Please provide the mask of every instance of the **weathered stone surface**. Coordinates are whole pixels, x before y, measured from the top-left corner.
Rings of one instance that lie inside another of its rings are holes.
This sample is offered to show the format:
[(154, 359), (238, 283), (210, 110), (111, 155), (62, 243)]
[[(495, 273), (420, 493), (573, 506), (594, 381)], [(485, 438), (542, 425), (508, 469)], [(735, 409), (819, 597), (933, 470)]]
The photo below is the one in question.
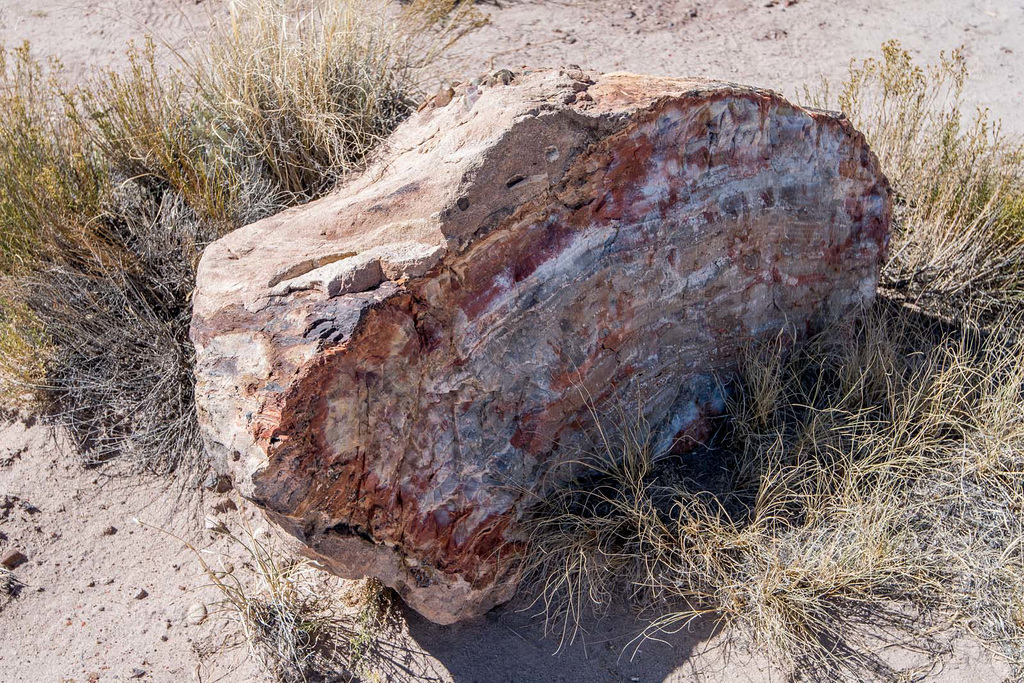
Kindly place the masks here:
[(578, 447), (590, 425), (589, 401), (599, 412), (640, 399), (664, 446), (699, 437), (703, 418), (722, 408), (712, 373), (730, 367), (745, 341), (786, 331), (799, 335), (827, 312), (854, 306), (872, 298), (892, 212), (888, 186), (862, 137), (841, 116), (794, 107), (773, 92), (723, 83), (616, 74), (593, 77), (575, 69), (499, 75), (437, 98), (398, 130), (381, 162), (334, 195), (241, 229), (208, 247), (200, 265), (193, 326), (201, 423), (214, 464), (333, 570), (347, 576), (378, 575), (429, 619), (445, 623), (481, 613), (510, 596), (515, 584), (508, 560), (519, 550), (516, 524), (547, 465)]

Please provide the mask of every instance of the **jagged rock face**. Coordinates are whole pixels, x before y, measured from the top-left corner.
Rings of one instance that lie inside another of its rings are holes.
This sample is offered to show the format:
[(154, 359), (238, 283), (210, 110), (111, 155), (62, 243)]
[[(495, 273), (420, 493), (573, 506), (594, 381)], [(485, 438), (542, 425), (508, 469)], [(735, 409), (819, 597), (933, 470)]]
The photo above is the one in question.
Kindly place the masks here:
[(502, 75), (438, 99), (398, 129), (380, 163), (329, 197), (238, 230), (208, 247), (199, 269), (192, 333), (197, 352), (197, 396), (204, 436), (215, 465), (331, 569), (345, 576), (378, 575), (428, 618), (443, 624), (479, 614), (512, 595), (523, 511), (548, 482), (544, 470), (586, 444), (592, 416), (640, 403), (663, 448), (684, 447), (700, 439), (707, 416), (723, 409), (715, 375), (733, 367), (744, 343), (785, 332), (799, 337), (823, 317), (872, 299), (891, 221), (889, 186), (860, 134), (838, 115), (795, 107), (773, 92), (723, 83), (617, 74), (592, 77), (574, 69)]

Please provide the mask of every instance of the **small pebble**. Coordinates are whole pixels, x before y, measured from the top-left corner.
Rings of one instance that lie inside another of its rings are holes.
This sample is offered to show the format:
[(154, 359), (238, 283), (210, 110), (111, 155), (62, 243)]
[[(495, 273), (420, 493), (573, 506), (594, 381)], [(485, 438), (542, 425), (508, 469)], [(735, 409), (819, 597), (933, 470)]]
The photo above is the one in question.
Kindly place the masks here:
[(446, 88), (441, 88), (434, 98), (434, 107), (443, 107), (450, 103), (455, 95), (454, 88), (448, 87)]
[(0, 565), (7, 569), (12, 570), (28, 561), (27, 556), (17, 548), (12, 548), (3, 554), (0, 558)]
[(514, 74), (510, 70), (506, 69), (501, 69), (497, 71), (491, 76), (497, 81), (505, 85), (510, 84), (514, 79)]
[(134, 598), (137, 600), (141, 600), (146, 598), (149, 594), (145, 589), (141, 589), (135, 594)]
[(197, 625), (205, 621), (208, 615), (208, 611), (205, 605), (201, 603), (196, 603), (189, 606), (186, 617), (186, 622), (190, 625)]

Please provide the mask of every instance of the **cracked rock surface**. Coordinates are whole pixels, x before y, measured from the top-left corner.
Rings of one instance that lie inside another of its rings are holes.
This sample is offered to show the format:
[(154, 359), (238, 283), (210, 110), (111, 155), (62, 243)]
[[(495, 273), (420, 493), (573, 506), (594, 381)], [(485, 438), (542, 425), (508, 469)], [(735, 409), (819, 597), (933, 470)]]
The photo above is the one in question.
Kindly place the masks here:
[(800, 336), (828, 317), (872, 299), (892, 217), (889, 186), (863, 139), (840, 114), (796, 108), (774, 92), (727, 83), (623, 74), (596, 75), (569, 68), (495, 75), (441, 92), (396, 132), (379, 162), (330, 196), (240, 229), (208, 247), (199, 266), (192, 332), (197, 354), (197, 398), (205, 441), (215, 466), (331, 570), (345, 576), (377, 575), (427, 618), (445, 624), (480, 614), (513, 595), (522, 513), (550, 481), (542, 475), (560, 458), (577, 456), (597, 415), (640, 403), (662, 448), (687, 448), (706, 436), (707, 419), (724, 408), (716, 375), (733, 369), (739, 352), (751, 339)]

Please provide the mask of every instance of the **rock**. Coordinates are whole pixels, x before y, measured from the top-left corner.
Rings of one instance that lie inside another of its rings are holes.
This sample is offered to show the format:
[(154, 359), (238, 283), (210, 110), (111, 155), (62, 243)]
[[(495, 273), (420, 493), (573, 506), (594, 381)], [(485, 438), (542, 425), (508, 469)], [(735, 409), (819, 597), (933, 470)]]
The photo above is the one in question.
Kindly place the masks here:
[(197, 398), (204, 437), (213, 465), (329, 569), (345, 577), (378, 576), (433, 622), (448, 623), (482, 613), (514, 592), (514, 559), (523, 546), (518, 520), (544, 490), (551, 465), (576, 454), (594, 428), (592, 416), (642, 406), (660, 448), (683, 447), (706, 434), (708, 417), (724, 409), (717, 374), (734, 368), (738, 353), (751, 339), (805, 335), (820, 319), (872, 300), (892, 214), (889, 186), (862, 137), (843, 116), (796, 107), (774, 92), (726, 83), (617, 74), (596, 76), (571, 69), (516, 73), (509, 83), (469, 87), (443, 108), (426, 108), (398, 129), (381, 161), (335, 194), (240, 229), (207, 247), (199, 267), (192, 328), (197, 357)]
[(237, 510), (237, 504), (231, 499), (226, 499), (219, 502), (213, 506), (214, 513), (223, 514), (227, 512)]
[(455, 90), (451, 87), (442, 87), (434, 97), (433, 103), (435, 107), (442, 108), (448, 105), (453, 99), (455, 95)]
[(112, 526), (108, 526), (103, 530), (102, 535), (106, 536), (110, 536), (115, 535), (118, 531), (116, 527)]
[(12, 548), (7, 550), (0, 558), (0, 565), (8, 570), (12, 570), (20, 566), (28, 561), (28, 557), (23, 552), (16, 548)]
[(204, 622), (208, 615), (207, 607), (201, 603), (194, 603), (188, 607), (185, 620), (188, 625), (198, 625)]
[(16, 507), (20, 500), (17, 496), (5, 495), (0, 500), (0, 521), (6, 521), (10, 515), (12, 510)]
[(146, 598), (150, 595), (145, 589), (141, 589), (134, 595), (134, 599), (141, 600)]
[(496, 85), (500, 83), (502, 85), (510, 85), (515, 78), (513, 72), (507, 69), (501, 69), (494, 72), (491, 76), (491, 84)]
[(225, 493), (231, 490), (233, 485), (229, 477), (225, 476), (221, 476), (214, 472), (211, 472), (205, 479), (203, 485), (206, 490), (218, 493)]

